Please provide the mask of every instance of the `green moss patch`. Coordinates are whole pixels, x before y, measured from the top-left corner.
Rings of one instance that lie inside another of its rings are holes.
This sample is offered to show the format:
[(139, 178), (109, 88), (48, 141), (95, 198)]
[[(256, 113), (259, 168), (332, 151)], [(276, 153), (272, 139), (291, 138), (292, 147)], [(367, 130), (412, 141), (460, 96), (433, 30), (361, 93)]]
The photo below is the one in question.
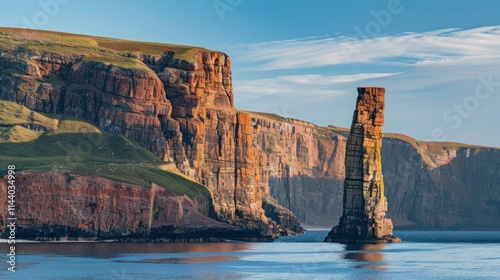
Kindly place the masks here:
[[(180, 194), (186, 194), (194, 199), (200, 196), (210, 197), (210, 192), (203, 186), (175, 172), (164, 170), (166, 163), (137, 143), (121, 135), (109, 135), (88, 122), (69, 117), (63, 117), (58, 120), (55, 116), (32, 113), (27, 108), (11, 102), (0, 101), (0, 157), (0, 175), (6, 174), (8, 165), (15, 165), (17, 171), (26, 170), (48, 170), (59, 169), (68, 170), (74, 174), (97, 176), (123, 182), (135, 184), (147, 187), (154, 183)], [(48, 129), (45, 131), (37, 131), (26, 128), (31, 122)]]

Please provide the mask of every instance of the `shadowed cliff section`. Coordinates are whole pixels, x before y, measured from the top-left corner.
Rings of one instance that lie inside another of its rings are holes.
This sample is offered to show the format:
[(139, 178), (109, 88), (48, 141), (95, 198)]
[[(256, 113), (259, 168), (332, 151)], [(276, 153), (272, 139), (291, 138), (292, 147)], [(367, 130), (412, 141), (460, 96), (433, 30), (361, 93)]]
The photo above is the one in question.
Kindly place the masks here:
[[(499, 199), (500, 201), (500, 149), (456, 143), (443, 143), (419, 141), (401, 134), (385, 133), (382, 145), (382, 162), (384, 173), (384, 184), (388, 186), (386, 194), (389, 205), (387, 217), (392, 218), (396, 228), (423, 229), (500, 229)], [(313, 124), (272, 114), (251, 112), (251, 116), (259, 126), (258, 142), (261, 147), (260, 155), (264, 163), (262, 179), (267, 181), (271, 195), (297, 215), (301, 223), (309, 227), (329, 228), (335, 224), (335, 217), (339, 218), (342, 214), (342, 205), (344, 166), (344, 159), (348, 129), (333, 126), (320, 127)]]
[(298, 120), (284, 118), (273, 114), (248, 112), (258, 128), (257, 142), (260, 148), (259, 155), (261, 184), (266, 193), (270, 193), (280, 204), (288, 208), (299, 218), (300, 222), (308, 226), (326, 227), (331, 226), (331, 213), (342, 213), (342, 190), (344, 171), (342, 163), (344, 163), (346, 138), (339, 134), (324, 129), (320, 129), (314, 124)]
[(385, 179), (399, 188), (386, 189), (389, 202), (389, 214), (403, 226), (410, 228), (427, 229), (500, 229), (500, 210), (497, 203), (500, 199), (500, 153), (499, 149), (452, 144), (450, 148), (446, 144), (418, 142), (428, 151), (425, 156), (437, 160), (431, 167), (426, 163), (422, 154), (409, 143), (395, 138), (388, 138), (384, 143), (385, 147), (382, 151)]

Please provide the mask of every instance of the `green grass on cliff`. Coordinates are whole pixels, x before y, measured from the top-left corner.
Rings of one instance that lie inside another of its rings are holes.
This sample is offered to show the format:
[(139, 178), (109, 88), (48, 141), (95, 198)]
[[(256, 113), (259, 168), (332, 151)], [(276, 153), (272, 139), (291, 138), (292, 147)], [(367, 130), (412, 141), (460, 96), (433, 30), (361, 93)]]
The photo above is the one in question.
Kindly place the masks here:
[(247, 113), (252, 117), (254, 117), (266, 119), (281, 122), (288, 122), (287, 118), (281, 116), (277, 114), (272, 113), (258, 112), (244, 111), (240, 111), (246, 113)]
[[(91, 175), (149, 187), (152, 182), (181, 194), (186, 194), (194, 199), (201, 195), (208, 196), (209, 192), (205, 187), (174, 172), (164, 170), (166, 163), (138, 144), (123, 136), (119, 135), (112, 136), (102, 132), (92, 124), (84, 121), (69, 117), (62, 117), (58, 119), (54, 116), (35, 113), (20, 105), (10, 102), (0, 100), (0, 174), (4, 175), (7, 171), (7, 165), (15, 165), (17, 170), (67, 170), (73, 174)], [(46, 129), (44, 131), (34, 131), (27, 128), (31, 124), (35, 124)]]
[(8, 127), (1, 127), (0, 130), (0, 143), (4, 143), (8, 142), (17, 143), (33, 141), (40, 137), (41, 133), (42, 132), (33, 131), (19, 125), (14, 125), (16, 126)]
[[(412, 146), (412, 147), (418, 151), (422, 157), (423, 163), (432, 169), (440, 165), (435, 162), (437, 157), (441, 155), (446, 155), (451, 150), (456, 150), (462, 148), (486, 148), (488, 147), (452, 142), (436, 142), (420, 141), (403, 134), (395, 133), (384, 133), (383, 136), (386, 139), (393, 139), (405, 142)], [(280, 122), (291, 123), (290, 119), (281, 116), (276, 114), (259, 112), (254, 112), (242, 111), (251, 115), (252, 117), (262, 119)], [(339, 127), (331, 125), (323, 127), (318, 126), (315, 128), (319, 130), (323, 129), (348, 137), (350, 129), (349, 128)], [(319, 141), (323, 139), (318, 136)]]
[[(406, 135), (398, 133), (383, 133), (383, 137), (386, 139), (393, 139), (402, 141), (410, 144), (413, 148), (417, 150), (422, 157), (422, 160), (428, 167), (433, 168), (439, 166), (434, 162), (433, 158), (437, 156), (446, 154), (450, 150), (456, 150), (462, 148), (486, 148), (486, 147), (461, 143), (453, 142), (438, 142), (420, 141)], [(343, 135), (347, 137), (350, 129), (341, 127), (331, 126), (325, 127), (327, 129)]]
[(31, 123), (35, 125), (41, 126), (45, 128), (50, 131), (56, 130), (58, 122), (57, 119), (52, 118), (44, 114), (33, 112), (33, 116), (31, 111), (23, 106), (17, 105), (16, 103), (0, 100), (0, 126), (4, 127), (8, 127), (16, 125)]
[(8, 54), (17, 53), (24, 53), (39, 54), (44, 52), (49, 53), (55, 53), (60, 55), (84, 57), (84, 60), (91, 61), (101, 62), (108, 65), (111, 64), (125, 68), (140, 69), (149, 69), (137, 57), (143, 55), (151, 55), (159, 57), (167, 52), (174, 52), (174, 58), (185, 60), (191, 62), (197, 53), (205, 49), (198, 47), (180, 45), (145, 42), (100, 37), (65, 33), (49, 31), (9, 28), (0, 28), (0, 51), (4, 51)]

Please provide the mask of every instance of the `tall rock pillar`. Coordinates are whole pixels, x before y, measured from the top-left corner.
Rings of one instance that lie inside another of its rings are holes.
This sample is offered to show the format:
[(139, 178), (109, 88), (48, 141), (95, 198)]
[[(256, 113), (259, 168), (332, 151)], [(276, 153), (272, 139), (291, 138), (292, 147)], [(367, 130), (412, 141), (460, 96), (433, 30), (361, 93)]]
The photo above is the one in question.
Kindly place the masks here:
[(394, 242), (400, 240), (392, 236), (393, 229), (392, 220), (385, 218), (387, 202), (384, 192), (381, 157), (382, 129), (384, 122), (384, 99), (385, 89), (374, 87), (358, 88), (358, 96), (352, 124), (346, 147), (344, 192), (343, 201), (343, 214), (338, 225), (333, 228), (326, 238), (325, 242), (360, 243)]

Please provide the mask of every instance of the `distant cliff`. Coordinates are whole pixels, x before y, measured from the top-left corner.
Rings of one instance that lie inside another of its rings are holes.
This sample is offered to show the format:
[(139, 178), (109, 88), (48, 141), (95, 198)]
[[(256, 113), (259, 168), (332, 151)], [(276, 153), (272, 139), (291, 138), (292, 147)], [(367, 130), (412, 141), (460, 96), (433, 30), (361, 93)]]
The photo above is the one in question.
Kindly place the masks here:
[(389, 202), (389, 215), (397, 221), (396, 226), (400, 225), (421, 229), (500, 229), (500, 149), (472, 146), (450, 143), (427, 143), (399, 137), (393, 138), (387, 137), (383, 143), (382, 153), (386, 192)]
[[(195, 47), (139, 42), (41, 31), (31, 31), (2, 28), (0, 32), (0, 98), (20, 104), (32, 110), (53, 115), (67, 115), (91, 122), (110, 135), (123, 135), (137, 142), (163, 160), (173, 163), (184, 174), (204, 185), (211, 192), (216, 219), (233, 225), (259, 230), (262, 235), (275, 235), (281, 230), (301, 231), (296, 219), (309, 226), (330, 227), (338, 222), (341, 212), (342, 191), (346, 139), (344, 130), (333, 127), (319, 127), (310, 123), (269, 114), (238, 111), (234, 107), (230, 58), (226, 54)], [(386, 135), (382, 150), (385, 186), (389, 207), (388, 215), (397, 226), (439, 229), (464, 228), (500, 228), (500, 152), (496, 149), (446, 143), (427, 143), (396, 135)]]
[[(418, 141), (404, 135), (387, 133), (384, 138), (382, 146), (382, 157), (385, 191), (389, 205), (388, 217), (392, 218), (397, 228), (430, 229), (500, 229), (500, 149), (474, 146), (456, 143), (439, 143)], [(259, 126), (258, 140), (262, 165), (262, 184), (269, 188), (271, 195), (297, 215), (301, 223), (309, 226), (326, 228), (335, 225), (342, 213), (342, 199), (347, 129), (332, 127), (319, 127), (309, 123), (266, 113), (251, 113), (253, 121)]]

